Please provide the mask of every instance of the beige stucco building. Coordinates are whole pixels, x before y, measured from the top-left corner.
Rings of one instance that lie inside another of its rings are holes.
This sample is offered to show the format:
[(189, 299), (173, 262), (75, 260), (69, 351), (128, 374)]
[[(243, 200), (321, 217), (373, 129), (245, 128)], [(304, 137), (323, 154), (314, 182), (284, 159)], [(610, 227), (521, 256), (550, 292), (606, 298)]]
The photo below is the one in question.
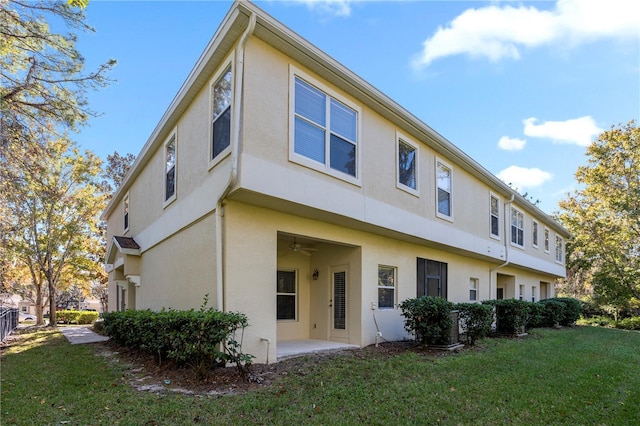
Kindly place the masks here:
[(108, 222), (109, 309), (197, 309), (208, 294), (210, 306), (248, 314), (250, 326), (245, 332), (243, 351), (255, 355), (257, 363), (275, 359), (278, 341), (301, 339), (331, 340), (362, 346), (373, 344), (379, 332), (387, 341), (406, 338), (398, 303), (421, 294), (443, 296), (456, 303), (499, 298), (541, 299), (554, 296), (553, 280), (565, 276), (564, 242), (570, 234), (553, 220), (432, 129), (335, 60), (250, 3), (235, 2), (148, 141), (103, 216)]

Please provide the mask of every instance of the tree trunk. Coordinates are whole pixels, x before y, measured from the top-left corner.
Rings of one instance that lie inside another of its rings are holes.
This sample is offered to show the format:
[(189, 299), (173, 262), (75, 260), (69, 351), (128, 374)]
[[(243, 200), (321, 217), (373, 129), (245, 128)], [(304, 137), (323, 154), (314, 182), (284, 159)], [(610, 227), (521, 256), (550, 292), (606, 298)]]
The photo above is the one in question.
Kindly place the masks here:
[(36, 325), (44, 325), (43, 314), (43, 301), (42, 286), (35, 284), (36, 294), (35, 304), (36, 314)]
[(49, 325), (51, 327), (57, 327), (56, 310), (56, 306), (55, 287), (53, 282), (50, 280), (48, 281), (49, 297), (50, 318)]

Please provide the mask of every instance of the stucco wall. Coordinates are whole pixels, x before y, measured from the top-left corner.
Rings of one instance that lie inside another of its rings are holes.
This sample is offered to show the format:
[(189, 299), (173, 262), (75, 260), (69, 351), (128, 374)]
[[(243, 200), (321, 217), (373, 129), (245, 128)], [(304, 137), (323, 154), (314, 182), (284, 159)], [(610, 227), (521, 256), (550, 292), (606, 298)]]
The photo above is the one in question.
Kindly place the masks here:
[(143, 253), (141, 264), (141, 284), (137, 291), (138, 299), (137, 308), (157, 310), (162, 308), (185, 309), (198, 308), (202, 305), (205, 295), (209, 294), (209, 302), (208, 307), (216, 307), (215, 215), (211, 214), (198, 222), (165, 240), (151, 249)]
[[(501, 223), (500, 240), (490, 237), (490, 187), (472, 175), (445, 154), (437, 153), (429, 144), (377, 114), (360, 101), (326, 82), (322, 76), (315, 74), (260, 40), (251, 37), (246, 48), (244, 89), (243, 154), (240, 162), (243, 166), (242, 187), (324, 210), (334, 212), (420, 237), (502, 260), (505, 235), (509, 240), (510, 228), (504, 231), (502, 222), (509, 219), (509, 212), (503, 209), (509, 199), (499, 195), (501, 203)], [(292, 66), (312, 78), (328, 91), (360, 108), (361, 133), (358, 142), (358, 149), (361, 155), (360, 168), (361, 184), (357, 185), (304, 166), (289, 159), (291, 109), (289, 101)], [(397, 135), (418, 145), (417, 194), (412, 194), (397, 188), (396, 165)], [(547, 271), (563, 276), (563, 266), (555, 263), (555, 233), (551, 232), (551, 250), (546, 254), (542, 248), (544, 218), (536, 218), (540, 225), (538, 249), (531, 246), (531, 214), (525, 213), (525, 244), (521, 251), (527, 255), (517, 258), (525, 266), (531, 256), (539, 260), (537, 267), (543, 264)], [(452, 220), (445, 220), (436, 216), (436, 179), (435, 172), (437, 159), (452, 167)], [(397, 208), (404, 217), (389, 212)]]

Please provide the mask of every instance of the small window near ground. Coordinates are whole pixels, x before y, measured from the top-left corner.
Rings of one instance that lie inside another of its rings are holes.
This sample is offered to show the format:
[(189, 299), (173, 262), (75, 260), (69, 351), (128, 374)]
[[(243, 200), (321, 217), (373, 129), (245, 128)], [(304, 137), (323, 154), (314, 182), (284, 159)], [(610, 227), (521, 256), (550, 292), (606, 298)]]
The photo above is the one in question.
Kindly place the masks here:
[(378, 308), (394, 308), (395, 304), (395, 295), (396, 269), (395, 267), (379, 265), (378, 270)]
[(470, 283), (469, 281), (470, 286), (469, 291), (469, 300), (472, 301), (477, 301), (478, 299), (478, 289), (479, 279), (475, 278), (470, 278)]
[(523, 285), (519, 285), (519, 300), (524, 300), (525, 292), (525, 286)]
[(537, 288), (538, 287), (534, 286), (532, 288), (532, 299), (531, 301), (535, 303), (536, 302), (536, 298)]
[(296, 271), (277, 271), (277, 320), (296, 320), (297, 316), (297, 288)]

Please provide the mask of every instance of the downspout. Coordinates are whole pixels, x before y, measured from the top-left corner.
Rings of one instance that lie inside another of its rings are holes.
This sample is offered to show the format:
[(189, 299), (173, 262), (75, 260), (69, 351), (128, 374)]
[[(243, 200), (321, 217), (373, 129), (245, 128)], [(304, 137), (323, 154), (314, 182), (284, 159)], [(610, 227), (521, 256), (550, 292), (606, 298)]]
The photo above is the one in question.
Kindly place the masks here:
[[(495, 267), (490, 269), (490, 277), (489, 284), (490, 296), (492, 295), (492, 291), (493, 273), (498, 270), (510, 264), (509, 255), (509, 245), (507, 233), (508, 225), (507, 227), (507, 222), (509, 218), (508, 210), (508, 206), (513, 202), (515, 198), (515, 194), (512, 194), (510, 200), (504, 204), (504, 209), (503, 232), (504, 239), (505, 257), (505, 262)], [(496, 286), (495, 284), (496, 292), (496, 298), (497, 296), (497, 276), (496, 279)]]
[(240, 122), (244, 69), (244, 52), (246, 43), (248, 39), (253, 33), (256, 23), (256, 14), (252, 13), (247, 27), (245, 31), (242, 35), (235, 54), (235, 68), (233, 113), (232, 115), (233, 121), (231, 124), (231, 157), (232, 169), (227, 183), (221, 195), (219, 196), (216, 207), (216, 308), (220, 311), (224, 311), (224, 280), (225, 278), (223, 270), (224, 265), (223, 252), (223, 201), (237, 182), (239, 163)]

